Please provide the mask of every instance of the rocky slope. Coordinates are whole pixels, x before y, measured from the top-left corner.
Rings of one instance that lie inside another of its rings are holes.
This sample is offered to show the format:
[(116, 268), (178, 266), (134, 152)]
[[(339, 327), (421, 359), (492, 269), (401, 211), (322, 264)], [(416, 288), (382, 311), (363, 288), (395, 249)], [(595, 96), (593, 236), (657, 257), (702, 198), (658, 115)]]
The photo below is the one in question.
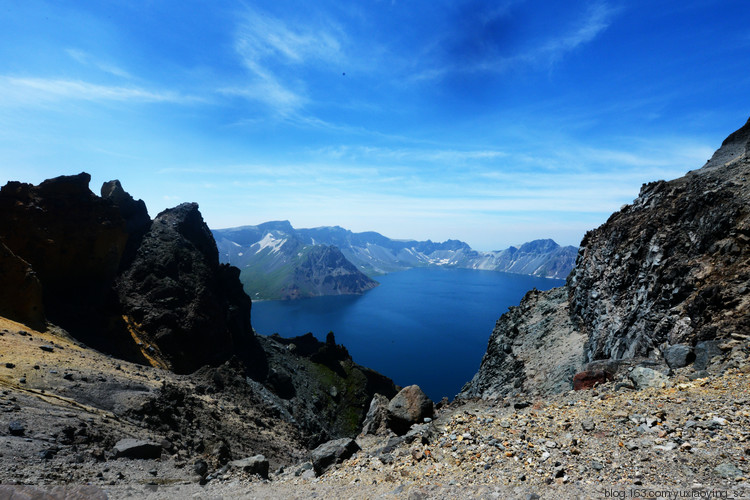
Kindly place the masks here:
[[(694, 361), (696, 369), (703, 369), (713, 356), (747, 347), (750, 329), (750, 160), (748, 153), (750, 122), (727, 138), (706, 166), (672, 182), (659, 181), (644, 185), (638, 198), (611, 216), (607, 222), (584, 236), (574, 270), (563, 289), (529, 293), (517, 308), (512, 309), (497, 322), (477, 376), (462, 390), (462, 397), (487, 397), (535, 391), (546, 393), (572, 386), (571, 374), (582, 370), (603, 371), (602, 379), (626, 367), (642, 363), (666, 372)], [(548, 356), (550, 345), (559, 355)]]
[(561, 247), (551, 240), (538, 240), (500, 251), (480, 252), (471, 249), (466, 243), (456, 240), (435, 243), (431, 241), (393, 240), (374, 232), (354, 233), (340, 227), (323, 227), (308, 229), (294, 229), (288, 221), (275, 221), (252, 226), (213, 230), (220, 252), (220, 260), (241, 268), (241, 279), (246, 289), (254, 298), (283, 299), (311, 296), (361, 293), (377, 285), (368, 277), (418, 267), (451, 267), (498, 271), (546, 277), (566, 278), (573, 266), (578, 250), (574, 247)]
[[(346, 351), (311, 338), (306, 343), (309, 352), (301, 354), (272, 340), (256, 336), (251, 327), (251, 301), (242, 289), (237, 268), (219, 262), (215, 241), (194, 202), (163, 211), (151, 220), (142, 201), (135, 201), (116, 180), (103, 184), (101, 198), (88, 190), (89, 174), (50, 179), (37, 186), (10, 181), (0, 192), (0, 277), (4, 278), (0, 299), (0, 312), (8, 319), (19, 321), (39, 331), (66, 332), (90, 347), (125, 360), (184, 374), (231, 365), (233, 384), (216, 383), (215, 392), (235, 387), (247, 403), (263, 399), (295, 429), (297, 442), (312, 446), (330, 438), (354, 435), (365, 416), (367, 404), (376, 392), (392, 396), (397, 389), (391, 380), (354, 363)], [(332, 257), (324, 253), (317, 257), (327, 262)]]
[[(747, 354), (711, 364), (702, 377), (692, 380), (692, 367), (679, 368), (662, 386), (635, 390), (627, 386), (627, 376), (604, 383), (594, 389), (546, 396), (469, 401), (440, 406), (429, 423), (414, 426), (401, 437), (373, 425), (374, 433), (358, 436), (352, 452), (318, 475), (296, 425), (266, 393), (253, 391), (231, 364), (183, 376), (106, 357), (56, 334), (37, 332), (0, 318), (0, 497), (47, 494), (52, 498), (248, 498), (436, 498), (593, 499), (651, 491), (683, 491), (683, 496), (707, 498), (712, 491), (749, 495), (750, 414), (747, 387), (750, 382), (750, 358)], [(293, 344), (305, 354), (316, 350), (308, 338), (277, 343), (281, 352)], [(257, 454), (263, 454), (268, 468), (255, 468)], [(323, 357), (334, 359), (339, 348)]]

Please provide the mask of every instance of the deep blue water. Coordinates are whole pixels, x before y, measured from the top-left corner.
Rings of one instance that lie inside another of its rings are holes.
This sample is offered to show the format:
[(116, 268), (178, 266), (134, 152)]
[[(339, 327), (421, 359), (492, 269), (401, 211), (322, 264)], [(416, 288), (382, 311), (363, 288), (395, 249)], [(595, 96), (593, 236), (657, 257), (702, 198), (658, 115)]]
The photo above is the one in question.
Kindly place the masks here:
[(510, 306), (518, 304), (525, 293), (532, 288), (543, 290), (562, 285), (565, 281), (489, 271), (458, 269), (417, 268), (377, 277), (381, 285), (360, 296), (336, 296), (287, 301), (253, 302), (252, 323), (257, 332), (266, 335), (277, 333), (286, 338), (311, 332), (322, 341), (330, 330), (334, 332), (337, 344), (344, 344), (356, 362), (386, 375), (402, 386), (417, 384), (437, 403), (444, 395), (452, 399), (477, 371), (496, 321)]

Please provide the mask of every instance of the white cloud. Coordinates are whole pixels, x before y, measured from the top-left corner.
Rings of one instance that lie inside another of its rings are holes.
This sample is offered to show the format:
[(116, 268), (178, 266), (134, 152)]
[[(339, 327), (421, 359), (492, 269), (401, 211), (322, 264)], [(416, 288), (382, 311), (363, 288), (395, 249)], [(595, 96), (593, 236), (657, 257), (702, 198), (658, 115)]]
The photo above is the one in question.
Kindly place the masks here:
[(225, 89), (221, 92), (237, 95), (266, 104), (282, 115), (288, 115), (299, 109), (307, 102), (303, 80), (287, 70), (321, 62), (337, 61), (341, 58), (341, 44), (336, 36), (328, 26), (314, 26), (308, 23), (303, 26), (291, 26), (280, 19), (257, 10), (249, 9), (239, 26), (235, 38), (235, 49), (245, 67), (249, 71), (250, 81), (246, 85)]
[(102, 101), (162, 102), (182, 103), (195, 102), (197, 98), (191, 97), (168, 91), (153, 91), (136, 87), (113, 86), (101, 85), (78, 80), (53, 79), (41, 78), (24, 78), (8, 76), (0, 76), (0, 105), (10, 106), (21, 105), (34, 105), (63, 100)]
[(65, 52), (72, 58), (81, 64), (95, 67), (102, 71), (122, 78), (131, 79), (133, 78), (131, 74), (125, 70), (111, 63), (103, 62), (86, 52), (75, 49), (66, 49)]

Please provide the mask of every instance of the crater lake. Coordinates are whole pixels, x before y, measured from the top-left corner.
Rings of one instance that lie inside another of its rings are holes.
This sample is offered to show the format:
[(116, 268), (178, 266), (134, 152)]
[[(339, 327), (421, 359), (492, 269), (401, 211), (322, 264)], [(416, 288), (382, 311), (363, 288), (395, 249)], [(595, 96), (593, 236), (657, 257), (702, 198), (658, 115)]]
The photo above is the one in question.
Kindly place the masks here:
[(267, 335), (277, 333), (284, 337), (292, 337), (311, 332), (323, 342), (328, 332), (333, 330), (337, 343), (345, 346), (356, 363), (373, 369), (393, 379), (400, 386), (418, 384), (435, 403), (443, 397), (453, 398), (477, 371), (496, 321), (511, 306), (517, 305), (526, 292), (534, 288), (544, 290), (563, 285), (565, 280), (543, 278), (492, 271), (434, 268), (416, 268), (375, 277), (381, 285), (360, 296), (329, 296), (287, 301), (254, 301), (252, 308), (252, 323), (258, 334)]

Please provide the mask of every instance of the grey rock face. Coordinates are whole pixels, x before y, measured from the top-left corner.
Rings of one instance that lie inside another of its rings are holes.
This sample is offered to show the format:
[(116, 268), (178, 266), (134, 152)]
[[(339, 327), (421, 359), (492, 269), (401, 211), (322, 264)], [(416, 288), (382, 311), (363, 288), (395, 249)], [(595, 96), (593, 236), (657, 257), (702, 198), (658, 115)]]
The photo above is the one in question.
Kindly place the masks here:
[(694, 351), (695, 351), (695, 368), (697, 371), (704, 370), (709, 366), (711, 360), (716, 356), (720, 356), (722, 352), (717, 341), (703, 341), (696, 344)]
[[(572, 314), (587, 335), (586, 360), (655, 356), (656, 346), (665, 342), (671, 344), (689, 344), (747, 330), (750, 319), (742, 305), (750, 258), (748, 204), (750, 200), (750, 166), (744, 155), (720, 166), (715, 163), (670, 182), (660, 181), (644, 185), (635, 201), (610, 217), (606, 223), (584, 237), (575, 269), (568, 282)], [(721, 148), (746, 150), (750, 124), (728, 138)], [(713, 156), (721, 157), (721, 150)]]
[(388, 404), (388, 427), (399, 435), (405, 434), (413, 424), (423, 422), (424, 418), (432, 417), (434, 413), (434, 407), (433, 403), (417, 385), (412, 385), (402, 389)]
[(336, 464), (340, 463), (349, 458), (360, 449), (356, 442), (349, 438), (343, 438), (327, 442), (319, 446), (312, 451), (312, 462), (315, 473), (318, 476), (322, 474)]
[(381, 394), (375, 394), (371, 401), (369, 408), (363, 423), (362, 434), (372, 434), (379, 435), (387, 433), (387, 422), (389, 401), (387, 397)]
[[(664, 361), (660, 345), (695, 345), (695, 370), (704, 369), (717, 354), (718, 344), (702, 343), (742, 337), (750, 328), (750, 313), (747, 284), (750, 279), (750, 159), (747, 154), (750, 135), (750, 122), (729, 137), (706, 166), (670, 182), (660, 181), (644, 185), (637, 199), (611, 216), (605, 224), (587, 233), (582, 240), (575, 267), (562, 290), (528, 293), (518, 308), (512, 308), (497, 323), (478, 373), (462, 391), (460, 397), (490, 397), (531, 391), (556, 392), (570, 388), (564, 374), (572, 363), (563, 363), (557, 373), (550, 368), (550, 360), (560, 360), (560, 354), (581, 364), (603, 361), (637, 360), (657, 364)], [(667, 352), (671, 363), (689, 363), (691, 356), (680, 348)], [(562, 348), (553, 354), (545, 342), (552, 338)]]
[(534, 289), (526, 294), (519, 306), (513, 307), (498, 320), (489, 341), (487, 351), (482, 360), (479, 370), (470, 382), (466, 384), (458, 396), (462, 398), (493, 398), (537, 390), (544, 392), (559, 392), (571, 389), (573, 376), (582, 368), (584, 337), (573, 324), (569, 316), (567, 292), (564, 287), (542, 292)]

